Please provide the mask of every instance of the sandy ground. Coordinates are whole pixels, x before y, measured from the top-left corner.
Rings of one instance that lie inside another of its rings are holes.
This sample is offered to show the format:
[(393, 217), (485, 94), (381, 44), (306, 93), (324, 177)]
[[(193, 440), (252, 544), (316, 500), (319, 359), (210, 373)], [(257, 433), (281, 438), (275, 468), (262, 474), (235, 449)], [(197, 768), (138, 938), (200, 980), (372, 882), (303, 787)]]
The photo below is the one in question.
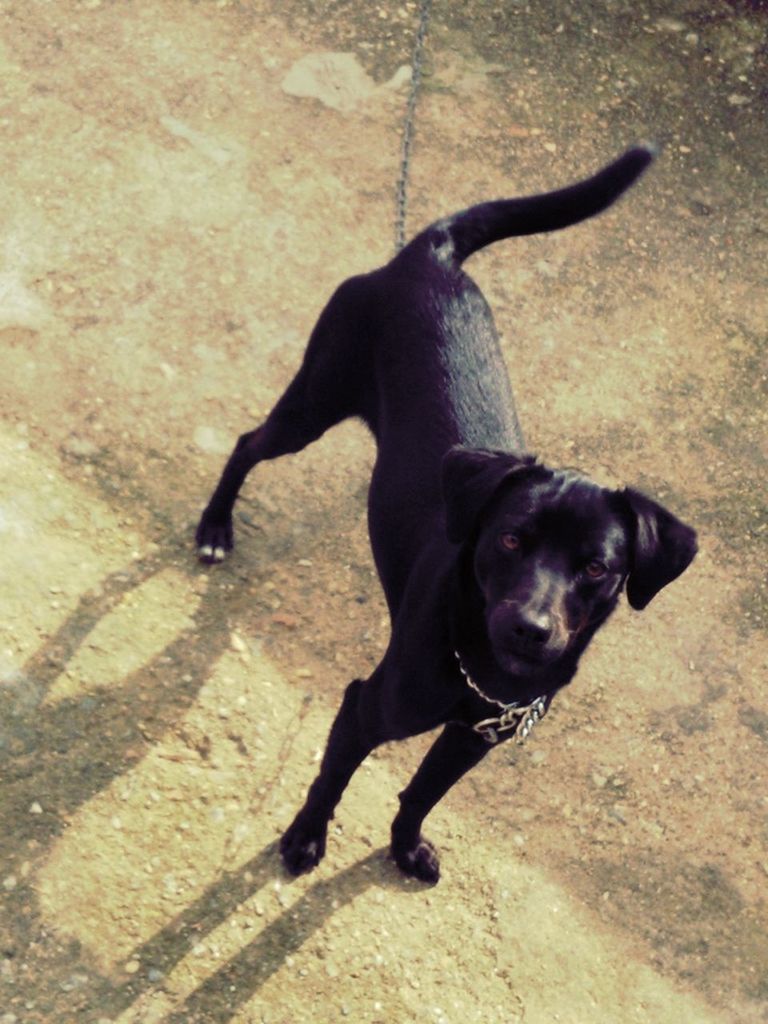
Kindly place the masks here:
[(402, 879), (385, 854), (396, 797), (429, 739), (379, 751), (356, 776), (338, 812), (325, 862), (296, 882), (284, 876), (274, 849), (311, 776), (345, 682), (370, 670), (387, 642), (384, 609), (367, 548), (363, 510), (373, 448), (362, 427), (345, 424), (302, 455), (259, 469), (238, 506), (238, 548), (226, 565), (208, 570), (193, 558), (191, 531), (235, 436), (259, 420), (290, 378), (318, 310), (343, 276), (378, 265), (392, 254), (399, 150), (417, 8), (413, 2), (155, 2), (3, 0), (1, 18), (0, 477), (0, 755), (2, 759), (0, 1024), (298, 1022), (748, 1023), (768, 1020), (766, 565), (766, 9), (723, 0), (581, 4), (434, 0), (407, 211), (410, 230), (476, 200), (555, 187), (594, 169), (639, 137), (661, 140), (665, 154), (643, 183), (606, 216), (560, 235), (502, 243), (471, 263), (496, 312), (530, 447), (547, 460), (644, 488), (700, 528), (702, 551), (693, 568), (640, 615), (621, 609), (527, 748), (498, 750), (431, 815), (430, 835), (442, 852), (443, 880), (432, 890)]

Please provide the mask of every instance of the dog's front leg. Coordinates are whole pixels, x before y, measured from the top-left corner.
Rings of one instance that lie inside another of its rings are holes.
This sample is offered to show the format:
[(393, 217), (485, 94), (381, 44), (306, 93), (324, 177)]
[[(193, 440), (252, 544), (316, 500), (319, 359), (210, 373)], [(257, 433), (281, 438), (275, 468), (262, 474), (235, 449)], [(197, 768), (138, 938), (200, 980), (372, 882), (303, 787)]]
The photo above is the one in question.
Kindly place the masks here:
[(347, 784), (353, 773), (379, 741), (363, 725), (361, 710), (363, 691), (373, 687), (373, 681), (354, 680), (347, 688), (342, 704), (333, 723), (318, 775), (310, 788), (304, 805), (281, 839), (280, 850), (284, 864), (289, 872), (296, 875), (312, 870), (324, 856), (328, 824)]
[(467, 726), (457, 723), (449, 723), (430, 749), (411, 782), (400, 795), (400, 809), (392, 824), (392, 856), (402, 871), (425, 882), (436, 883), (440, 876), (438, 856), (432, 844), (421, 835), (421, 826), (428, 813), (457, 781), (486, 755), (491, 747), (484, 738)]

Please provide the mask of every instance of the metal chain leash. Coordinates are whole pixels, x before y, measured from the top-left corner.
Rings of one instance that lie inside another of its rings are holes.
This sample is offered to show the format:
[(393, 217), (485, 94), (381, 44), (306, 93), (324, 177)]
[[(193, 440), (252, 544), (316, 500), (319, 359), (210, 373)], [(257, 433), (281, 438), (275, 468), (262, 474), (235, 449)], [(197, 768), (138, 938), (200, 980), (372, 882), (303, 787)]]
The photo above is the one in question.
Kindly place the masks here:
[(431, 0), (421, 0), (419, 12), (419, 22), (413, 50), (411, 82), (403, 128), (400, 171), (397, 188), (395, 234), (395, 248), (397, 253), (405, 246), (405, 224), (407, 208), (407, 193), (410, 170), (411, 148), (413, 139), (416, 107), (421, 83), (424, 55), (424, 47), (431, 7)]

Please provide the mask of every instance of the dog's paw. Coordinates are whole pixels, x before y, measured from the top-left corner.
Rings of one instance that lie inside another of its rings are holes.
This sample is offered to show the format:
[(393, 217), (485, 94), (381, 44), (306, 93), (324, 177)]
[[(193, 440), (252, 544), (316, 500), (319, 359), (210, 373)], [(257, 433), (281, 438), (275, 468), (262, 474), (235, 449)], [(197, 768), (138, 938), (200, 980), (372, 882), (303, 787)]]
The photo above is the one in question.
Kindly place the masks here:
[(280, 843), (280, 853), (285, 867), (289, 873), (295, 876), (309, 872), (317, 866), (325, 854), (326, 840), (326, 827), (318, 828), (304, 825), (299, 815), (282, 837)]
[(407, 850), (392, 848), (392, 855), (400, 870), (408, 875), (426, 883), (435, 884), (439, 881), (440, 873), (439, 858), (433, 845), (427, 840), (420, 836), (415, 846)]
[(210, 565), (224, 561), (227, 552), (233, 548), (233, 530), (231, 517), (222, 522), (213, 521), (206, 511), (202, 516), (196, 532), (196, 541), (199, 560)]

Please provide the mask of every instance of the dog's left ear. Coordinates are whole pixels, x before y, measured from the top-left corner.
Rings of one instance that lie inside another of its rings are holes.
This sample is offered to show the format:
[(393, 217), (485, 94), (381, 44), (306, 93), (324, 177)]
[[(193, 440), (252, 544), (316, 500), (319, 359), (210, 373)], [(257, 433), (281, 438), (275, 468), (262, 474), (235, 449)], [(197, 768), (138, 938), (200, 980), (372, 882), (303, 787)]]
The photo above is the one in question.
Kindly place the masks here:
[(697, 551), (696, 532), (655, 502), (634, 490), (627, 487), (622, 493), (628, 504), (635, 522), (635, 534), (632, 564), (627, 580), (626, 591), (628, 600), (632, 608), (642, 611), (660, 590), (679, 576), (689, 566)]
[(479, 449), (470, 449), (458, 446), (449, 450), (444, 457), (442, 467), (442, 479), (443, 493), (446, 509), (446, 526), (448, 539), (454, 543), (461, 543), (471, 535), (479, 515), (503, 483), (515, 474), (535, 464), (534, 456)]

